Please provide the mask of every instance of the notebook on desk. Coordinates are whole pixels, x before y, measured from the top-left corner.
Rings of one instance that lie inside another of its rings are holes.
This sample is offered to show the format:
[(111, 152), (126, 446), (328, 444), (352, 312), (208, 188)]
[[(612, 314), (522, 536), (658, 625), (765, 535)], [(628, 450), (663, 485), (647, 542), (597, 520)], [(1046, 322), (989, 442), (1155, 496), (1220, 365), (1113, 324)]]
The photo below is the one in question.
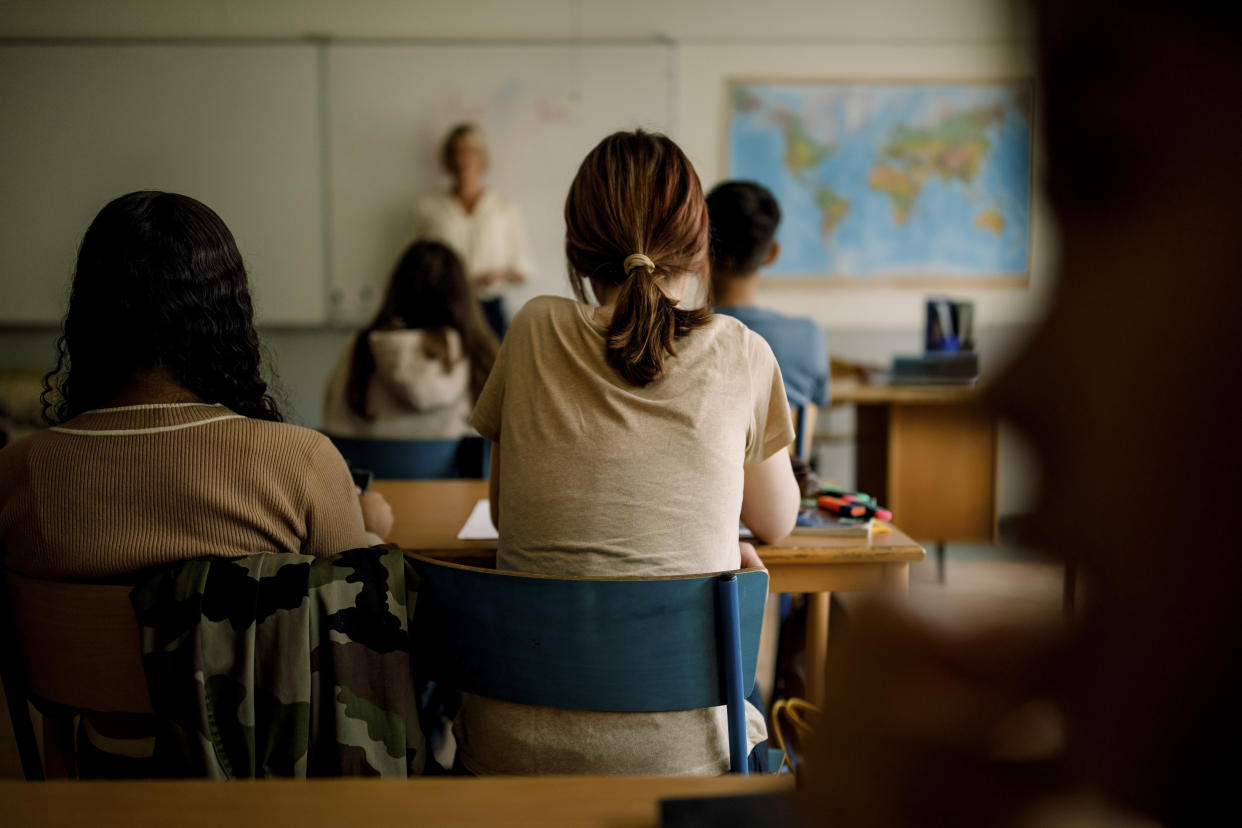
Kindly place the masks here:
[(490, 515), (490, 500), (485, 498), (477, 501), (466, 521), (457, 535), (457, 540), (498, 540), (498, 531), (492, 523)]
[(869, 519), (865, 520), (841, 518), (832, 513), (814, 506), (800, 509), (792, 535), (812, 535), (854, 538), (867, 538), (871, 535), (873, 521)]

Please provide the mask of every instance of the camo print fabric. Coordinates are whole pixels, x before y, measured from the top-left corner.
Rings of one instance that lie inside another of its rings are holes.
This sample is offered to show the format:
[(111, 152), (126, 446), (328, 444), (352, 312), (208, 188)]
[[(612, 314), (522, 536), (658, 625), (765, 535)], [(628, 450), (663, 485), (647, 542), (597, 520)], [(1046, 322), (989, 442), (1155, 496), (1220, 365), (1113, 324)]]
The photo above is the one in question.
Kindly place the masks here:
[(150, 696), (160, 724), (154, 758), (170, 776), (218, 778), (357, 776), (403, 777), (422, 771), (423, 743), (415, 708), (409, 653), (409, 617), (404, 560), (399, 550), (376, 547), (351, 550), (325, 559), (290, 553), (264, 554), (234, 559), (198, 559), (163, 567), (132, 591)]

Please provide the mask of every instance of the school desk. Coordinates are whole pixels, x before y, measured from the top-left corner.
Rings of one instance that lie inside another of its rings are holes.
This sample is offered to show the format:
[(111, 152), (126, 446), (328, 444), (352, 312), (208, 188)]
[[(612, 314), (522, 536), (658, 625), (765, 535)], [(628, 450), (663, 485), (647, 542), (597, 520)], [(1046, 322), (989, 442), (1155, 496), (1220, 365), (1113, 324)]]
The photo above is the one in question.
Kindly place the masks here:
[(868, 384), (850, 381), (833, 384), (832, 402), (856, 405), (856, 488), (877, 498), (881, 504), (890, 509), (905, 532), (915, 538), (936, 541), (940, 579), (944, 578), (944, 543), (951, 541), (995, 541), (997, 511), (998, 422), (981, 404), (979, 389), (962, 386), (923, 386)]
[[(885, 588), (908, 589), (909, 564), (925, 559), (925, 551), (904, 532), (894, 529), (890, 534), (873, 533), (870, 538), (838, 538), (795, 534), (771, 544), (757, 544), (757, 551), (769, 571), (771, 592), (808, 593), (806, 669), (808, 699), (817, 702), (823, 698), (823, 683), (828, 647), (830, 593)], [(478, 499), (488, 497), (488, 482), (481, 480), (404, 481), (378, 480), (371, 487), (385, 497), (393, 507), (394, 525), (389, 540), (402, 548), (466, 564), (491, 567), (495, 565), (495, 541), (460, 541), (455, 537)]]
[(793, 792), (792, 776), (661, 777), (420, 778), (411, 780), (341, 779), (239, 781), (224, 783), (216, 781), (0, 782), (0, 801), (5, 802), (6, 826), (46, 826), (88, 825), (94, 828), (171, 825), (194, 828), (359, 825), (380, 828), (387, 826), (636, 826), (659, 826), (660, 800), (673, 798)]

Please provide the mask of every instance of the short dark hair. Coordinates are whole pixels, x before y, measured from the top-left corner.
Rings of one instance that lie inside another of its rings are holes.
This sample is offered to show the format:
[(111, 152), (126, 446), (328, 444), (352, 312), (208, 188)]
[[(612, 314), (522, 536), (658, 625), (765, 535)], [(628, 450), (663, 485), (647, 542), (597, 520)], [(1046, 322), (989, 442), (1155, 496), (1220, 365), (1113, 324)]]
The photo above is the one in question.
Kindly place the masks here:
[(706, 198), (711, 230), (711, 265), (714, 287), (717, 279), (747, 276), (757, 270), (770, 250), (781, 216), (779, 205), (769, 190), (757, 183), (749, 181), (727, 181), (713, 188)]

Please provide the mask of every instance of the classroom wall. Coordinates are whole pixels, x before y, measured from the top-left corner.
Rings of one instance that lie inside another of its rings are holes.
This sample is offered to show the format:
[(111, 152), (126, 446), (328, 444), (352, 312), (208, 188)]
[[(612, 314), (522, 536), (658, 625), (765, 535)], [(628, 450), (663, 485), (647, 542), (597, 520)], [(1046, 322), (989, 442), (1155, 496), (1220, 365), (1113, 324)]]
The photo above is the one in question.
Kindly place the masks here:
[[(435, 41), (664, 38), (676, 46), (677, 79), (673, 131), (709, 186), (721, 176), (719, 148), (724, 80), (731, 75), (763, 75), (901, 78), (988, 78), (1030, 74), (1024, 25), (1010, 0), (683, 0), (475, 0), (352, 0), (348, 3), (297, 0), (0, 0), (0, 38), (59, 38), (410, 38)], [(918, 352), (923, 290), (878, 288), (874, 289), (769, 289), (764, 302), (778, 309), (812, 316), (826, 328), (834, 354), (883, 365), (897, 352)], [(1041, 205), (1034, 215), (1030, 287), (953, 292), (976, 300), (983, 369), (989, 374), (1022, 344), (1043, 311), (1052, 287), (1051, 267), (1055, 252), (1055, 231)], [(348, 333), (325, 327), (263, 329), (295, 421), (317, 426), (322, 383)], [(47, 326), (0, 327), (0, 365), (48, 365), (55, 331)], [(1001, 513), (1023, 511), (1029, 501), (1031, 470), (1017, 441), (1007, 434), (1002, 439)]]

